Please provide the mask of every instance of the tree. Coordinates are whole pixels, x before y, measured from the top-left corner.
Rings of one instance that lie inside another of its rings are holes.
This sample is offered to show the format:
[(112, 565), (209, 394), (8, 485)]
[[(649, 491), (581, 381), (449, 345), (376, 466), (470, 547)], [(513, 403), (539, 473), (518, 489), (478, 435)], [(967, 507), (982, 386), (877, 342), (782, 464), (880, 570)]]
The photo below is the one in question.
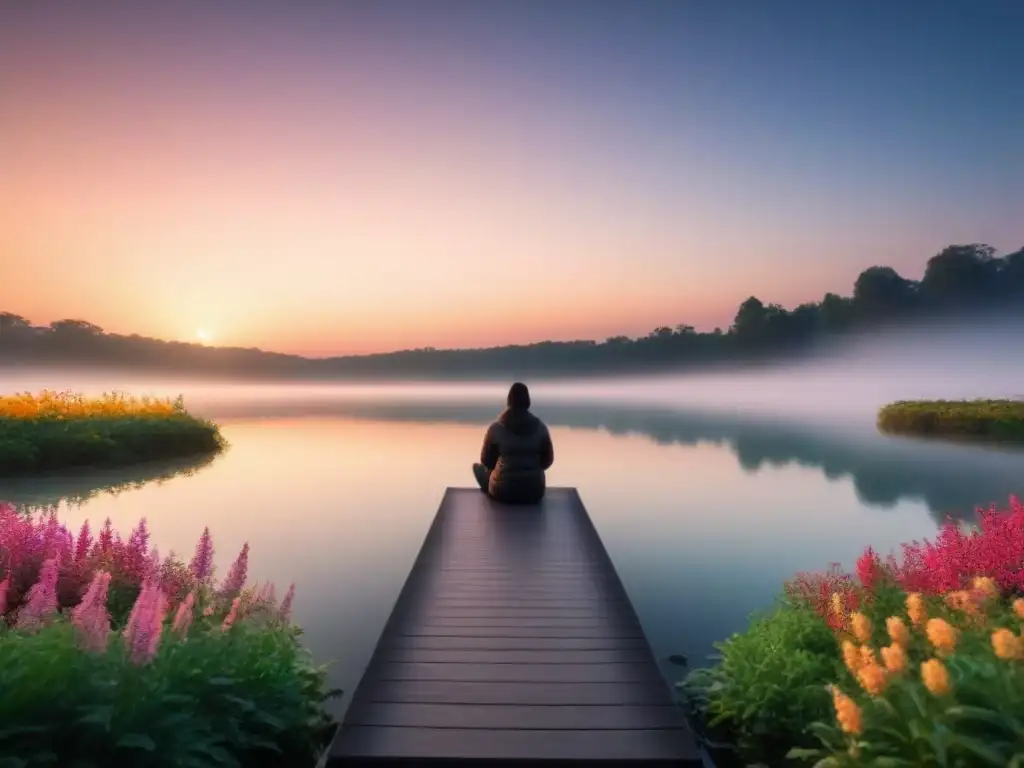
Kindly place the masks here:
[(995, 249), (987, 245), (974, 244), (948, 246), (928, 261), (920, 286), (922, 297), (933, 304), (953, 304), (976, 303), (991, 297), (998, 287), (1000, 271), (1003, 261), (994, 258)]
[(766, 313), (764, 304), (756, 297), (751, 296), (741, 304), (736, 314), (733, 325), (733, 333), (742, 340), (751, 340), (757, 338), (761, 335), (765, 321)]
[(860, 315), (870, 322), (888, 318), (905, 312), (913, 306), (915, 295), (915, 284), (899, 275), (892, 267), (874, 266), (863, 271), (858, 277), (854, 286), (854, 305)]
[(30, 326), (29, 321), (22, 316), (9, 312), (0, 312), (0, 340), (15, 334), (22, 332), (27, 331)]

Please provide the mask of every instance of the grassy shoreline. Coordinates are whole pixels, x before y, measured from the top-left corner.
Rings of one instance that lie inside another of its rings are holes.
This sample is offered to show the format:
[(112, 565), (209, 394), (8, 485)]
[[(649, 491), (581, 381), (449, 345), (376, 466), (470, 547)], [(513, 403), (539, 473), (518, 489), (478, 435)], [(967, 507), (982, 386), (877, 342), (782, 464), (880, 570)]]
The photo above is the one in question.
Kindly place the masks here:
[(1018, 400), (923, 400), (919, 401), (899, 401), (885, 406), (878, 412), (877, 425), (881, 431), (888, 434), (922, 437), (940, 437), (956, 439), (1002, 441), (1024, 443), (1024, 401)]
[(29, 393), (0, 397), (0, 477), (74, 468), (126, 466), (148, 461), (217, 453), (226, 446), (216, 424), (189, 414), (181, 398), (174, 400), (127, 397), (116, 393), (91, 398), (73, 394), (44, 391), (38, 394)]

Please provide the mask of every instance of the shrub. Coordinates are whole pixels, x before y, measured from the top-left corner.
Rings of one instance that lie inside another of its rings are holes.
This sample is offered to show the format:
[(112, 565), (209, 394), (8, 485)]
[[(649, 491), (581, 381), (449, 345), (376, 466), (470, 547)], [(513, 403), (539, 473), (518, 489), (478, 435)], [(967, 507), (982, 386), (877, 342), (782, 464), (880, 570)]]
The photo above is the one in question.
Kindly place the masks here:
[(1002, 440), (1024, 440), (1024, 401), (1012, 400), (993, 400), (951, 401), (938, 400), (934, 401), (901, 401), (884, 406), (878, 413), (877, 424), (883, 432), (911, 435), (941, 435), (970, 438), (984, 437)]
[(107, 524), (93, 540), (87, 522), (76, 538), (51, 515), (22, 518), (10, 506), (0, 505), (0, 708), (0, 764), (15, 766), (244, 766), (311, 765), (332, 724), (322, 705), (334, 692), (326, 690), (324, 669), (313, 665), (299, 641), (300, 631), (289, 623), (294, 585), (278, 605), (272, 585), (246, 588), (248, 544), (243, 549), (222, 582), (215, 583), (211, 566), (213, 549), (209, 531), (204, 531), (188, 566), (172, 555), (162, 560), (150, 546), (144, 519), (124, 542)]
[(720, 734), (731, 743), (744, 761), (762, 761), (772, 765), (778, 764), (794, 744), (813, 744), (804, 734), (806, 723), (828, 716), (830, 700), (824, 686), (834, 678), (841, 665), (836, 659), (834, 634), (812, 608), (796, 601), (783, 600), (771, 613), (755, 618), (748, 629), (717, 645), (722, 660), (715, 667), (691, 672), (682, 685), (686, 697), (713, 734)]
[(114, 393), (92, 399), (67, 393), (60, 394), (44, 391), (38, 395), (26, 394), (0, 397), (0, 475), (81, 466), (117, 466), (150, 460), (217, 452), (223, 448), (224, 442), (216, 425), (191, 415), (185, 408), (182, 400), (138, 399)]

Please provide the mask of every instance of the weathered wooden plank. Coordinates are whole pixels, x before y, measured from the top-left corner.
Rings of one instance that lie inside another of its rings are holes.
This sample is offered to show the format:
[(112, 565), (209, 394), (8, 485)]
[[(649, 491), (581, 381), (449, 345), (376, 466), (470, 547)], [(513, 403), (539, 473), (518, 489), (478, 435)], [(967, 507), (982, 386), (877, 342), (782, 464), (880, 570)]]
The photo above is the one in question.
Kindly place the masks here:
[[(665, 693), (646, 683), (561, 683), (547, 682), (537, 683), (515, 682), (498, 683), (433, 681), (374, 681), (374, 686), (361, 696), (367, 700), (448, 704), (493, 705), (509, 704), (537, 706), (550, 705), (578, 706), (631, 704), (640, 705), (663, 705), (666, 701)], [(352, 706), (356, 707), (359, 702), (354, 700)]]
[(549, 730), (506, 729), (502, 730), (352, 726), (345, 725), (339, 735), (339, 740), (351, 753), (371, 758), (405, 758), (411, 755), (443, 756), (447, 759), (471, 759), (480, 760), (497, 757), (504, 760), (630, 760), (634, 761), (673, 760), (678, 766), (681, 756), (693, 752), (692, 736), (677, 729), (643, 730), (562, 730), (555, 735)]
[(393, 610), (332, 748), (332, 761), (371, 759), (429, 760), (480, 759), (508, 762), (518, 760), (670, 760), (677, 764), (700, 765), (692, 735), (656, 665), (634, 611), (593, 526), (574, 489), (552, 489), (538, 507), (502, 508), (474, 489), (449, 489)]
[(472, 649), (443, 647), (438, 649), (420, 648), (391, 648), (381, 657), (384, 663), (416, 663), (479, 664), (526, 664), (561, 665), (620, 664), (624, 663), (649, 664), (649, 653), (642, 647), (631, 649), (566, 649), (562, 647), (522, 649)]
[(539, 650), (545, 651), (562, 650), (569, 652), (592, 650), (635, 650), (648, 651), (646, 640), (642, 637), (626, 638), (539, 638), (535, 637), (517, 638), (490, 637), (396, 636), (382, 639), (380, 647), (382, 654), (393, 649), (416, 649), (449, 650), (456, 652), (466, 650), (490, 650), (494, 651)]
[(678, 711), (675, 705), (643, 705), (575, 706), (553, 705), (542, 706), (508, 705), (475, 706), (464, 704), (431, 704), (388, 702), (371, 702), (352, 713), (346, 720), (347, 725), (372, 725), (388, 727), (406, 727), (484, 729), (498, 730), (512, 728), (535, 730), (646, 730), (678, 727)]
[(377, 680), (405, 680), (471, 682), (619, 683), (644, 682), (652, 684), (661, 684), (660, 673), (652, 665), (634, 663), (630, 664), (553, 665), (549, 664), (475, 664), (382, 662), (375, 670)]

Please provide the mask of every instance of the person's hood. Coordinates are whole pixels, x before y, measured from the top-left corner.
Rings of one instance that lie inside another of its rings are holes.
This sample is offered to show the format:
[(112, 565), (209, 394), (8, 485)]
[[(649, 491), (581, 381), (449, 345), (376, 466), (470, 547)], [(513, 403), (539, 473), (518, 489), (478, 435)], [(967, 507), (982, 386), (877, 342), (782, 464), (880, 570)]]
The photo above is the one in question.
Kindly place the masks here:
[(529, 411), (527, 410), (514, 409), (508, 408), (500, 414), (497, 421), (501, 424), (513, 434), (521, 436), (529, 435), (537, 432), (540, 428), (540, 420)]

